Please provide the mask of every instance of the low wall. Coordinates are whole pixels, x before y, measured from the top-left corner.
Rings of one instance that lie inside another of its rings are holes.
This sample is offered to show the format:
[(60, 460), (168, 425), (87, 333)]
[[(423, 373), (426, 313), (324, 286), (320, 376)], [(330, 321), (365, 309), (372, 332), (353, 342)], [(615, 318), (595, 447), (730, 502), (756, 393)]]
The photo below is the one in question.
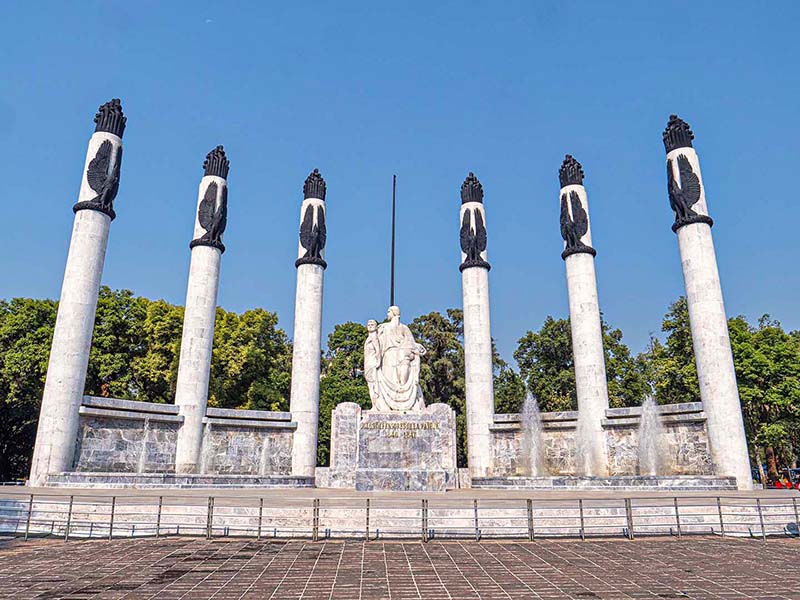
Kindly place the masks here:
[[(705, 422), (706, 418), (702, 408), (702, 403), (667, 404), (658, 407), (663, 430), (660, 442), (663, 450), (665, 475), (711, 475), (714, 471), (710, 456)], [(638, 463), (639, 431), (641, 407), (607, 409), (603, 425), (607, 446), (609, 475), (639, 475)], [(543, 439), (546, 468), (550, 475), (576, 475), (576, 431), (578, 411), (541, 413)], [(520, 450), (522, 437), (521, 414), (497, 414), (492, 429), (492, 448), (494, 464), (494, 477), (505, 477), (519, 475), (523, 470), (520, 461)]]
[[(174, 473), (177, 435), (183, 419), (177, 406), (86, 396), (82, 402), (73, 471), (87, 473)], [(292, 436), (297, 424), (292, 422), (290, 413), (209, 408), (205, 420), (205, 430), (203, 440), (201, 473), (212, 475), (289, 475), (291, 471)]]

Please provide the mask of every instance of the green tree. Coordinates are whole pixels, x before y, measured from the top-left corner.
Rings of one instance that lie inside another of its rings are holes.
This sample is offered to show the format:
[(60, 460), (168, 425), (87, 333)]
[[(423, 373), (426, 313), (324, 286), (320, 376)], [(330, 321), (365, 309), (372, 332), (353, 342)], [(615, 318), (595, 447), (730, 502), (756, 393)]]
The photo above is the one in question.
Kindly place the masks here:
[(363, 348), (367, 335), (366, 326), (353, 322), (347, 322), (335, 326), (334, 331), (328, 336), (327, 351), (323, 361), (323, 370), (320, 386), (320, 401), (317, 462), (321, 466), (329, 466), (330, 454), (331, 420), (332, 412), (338, 404), (345, 402), (355, 402), (365, 409), (371, 408), (371, 402), (367, 383), (363, 376)]
[(136, 298), (130, 290), (112, 290), (106, 286), (101, 286), (99, 295), (85, 386), (85, 392), (90, 395), (106, 395), (126, 399), (143, 399), (133, 377), (132, 362), (146, 353), (146, 347), (143, 328), (145, 321), (148, 299)]
[(284, 331), (277, 326), (278, 318), (276, 314), (262, 309), (247, 310), (240, 315), (217, 308), (209, 390), (209, 404), (217, 407), (286, 411), (289, 407), (291, 360), (291, 346)]
[(729, 330), (746, 432), (750, 442), (751, 453), (757, 463), (761, 463), (757, 448), (762, 448), (767, 465), (768, 478), (773, 481), (779, 477), (779, 465), (791, 464), (800, 446), (800, 341), (784, 331), (779, 322), (770, 319), (768, 315), (763, 315), (755, 326), (750, 325), (742, 315), (729, 320)]
[[(568, 319), (558, 319), (548, 316), (538, 332), (529, 331), (519, 340), (517, 349), (514, 354), (527, 389), (538, 401), (542, 411), (556, 411), (573, 410), (577, 408), (577, 401), (570, 324)], [(604, 320), (602, 326), (604, 352), (608, 382), (610, 407), (632, 406), (640, 404), (648, 390), (648, 385), (642, 365), (632, 357), (629, 349), (622, 340), (622, 332), (618, 329), (611, 329)]]
[(35, 437), (41, 396), (43, 391), (56, 315), (57, 303), (53, 301), (17, 298), (10, 301), (0, 301), (0, 482), (27, 476)]
[(650, 347), (638, 357), (640, 364), (644, 364), (649, 379), (655, 392), (657, 403), (664, 404), (694, 402), (699, 401), (699, 386), (693, 348), (686, 297), (681, 297), (671, 304), (663, 320), (661, 330), (668, 335), (664, 344), (655, 339), (651, 339)]
[(409, 326), (417, 342), (426, 347), (426, 353), (421, 359), (420, 380), (426, 404), (443, 403), (451, 407), (456, 413), (457, 457), (458, 466), (463, 467), (467, 466), (466, 437), (466, 419), (463, 334), (463, 312), (459, 309), (448, 309), (445, 315), (435, 311), (415, 318)]
[(137, 397), (148, 402), (169, 403), (173, 402), (177, 377), (184, 312), (183, 307), (173, 305), (161, 300), (146, 302), (145, 319), (142, 327), (145, 351), (131, 360), (132, 378), (137, 388)]

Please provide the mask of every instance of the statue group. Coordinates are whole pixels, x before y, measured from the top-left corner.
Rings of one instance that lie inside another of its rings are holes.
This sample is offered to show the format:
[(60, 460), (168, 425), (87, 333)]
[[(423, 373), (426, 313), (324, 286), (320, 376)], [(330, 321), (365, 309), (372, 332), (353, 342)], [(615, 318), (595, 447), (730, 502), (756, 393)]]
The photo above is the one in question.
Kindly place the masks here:
[(425, 348), (416, 342), (408, 326), (400, 322), (400, 309), (396, 306), (390, 306), (387, 313), (387, 321), (379, 325), (374, 319), (367, 322), (368, 335), (364, 347), (364, 375), (368, 384), (373, 410), (382, 412), (395, 411), (419, 411), (426, 408), (420, 383), (420, 374), (421, 358), (426, 352)]

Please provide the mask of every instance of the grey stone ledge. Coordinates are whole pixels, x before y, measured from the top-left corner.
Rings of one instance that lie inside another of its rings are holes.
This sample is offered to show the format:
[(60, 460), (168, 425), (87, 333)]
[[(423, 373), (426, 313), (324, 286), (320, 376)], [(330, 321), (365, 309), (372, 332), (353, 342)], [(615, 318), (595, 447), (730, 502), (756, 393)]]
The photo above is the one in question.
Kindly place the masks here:
[[(701, 402), (693, 402), (689, 403), (680, 403), (661, 405), (657, 406), (659, 414), (664, 415), (694, 413), (703, 412), (703, 407)], [(605, 414), (608, 419), (616, 418), (637, 417), (641, 415), (641, 406), (634, 407), (614, 408), (606, 409)]]
[[(706, 415), (703, 411), (695, 413), (689, 413), (661, 415), (660, 422), (665, 425), (687, 423), (702, 423), (706, 421)], [(630, 427), (638, 427), (641, 421), (640, 414), (629, 418), (619, 418), (609, 419), (607, 418), (602, 420), (602, 426), (607, 428), (632, 426)]]
[(173, 473), (135, 473), (113, 472), (66, 472), (55, 475), (49, 475), (46, 486), (56, 487), (159, 488), (165, 487), (174, 488), (214, 488), (269, 487), (288, 488), (313, 487), (314, 483), (313, 477), (285, 475), (243, 475), (229, 474), (204, 475), (198, 474), (180, 475)]
[(235, 409), (228, 409), (209, 407), (206, 412), (206, 416), (222, 419), (239, 419), (252, 420), (275, 421), (284, 421), (289, 422), (292, 418), (290, 412), (267, 411)]
[(84, 396), (82, 400), (82, 406), (97, 408), (101, 409), (124, 410), (142, 413), (147, 413), (170, 414), (175, 415), (179, 414), (179, 407), (172, 404), (165, 404), (136, 401), (113, 398), (107, 398), (92, 396)]
[(297, 427), (297, 422), (255, 420), (245, 419), (237, 419), (205, 417), (202, 423), (207, 423), (211, 425), (225, 427), (237, 427), (260, 428), (295, 430)]
[[(579, 413), (578, 411), (559, 411), (555, 412), (544, 412), (539, 415), (543, 423), (550, 422), (562, 422), (577, 421)], [(522, 421), (522, 413), (499, 413), (494, 415), (494, 424), (509, 423), (518, 423)]]
[(105, 408), (97, 408), (90, 406), (82, 405), (79, 409), (79, 415), (90, 417), (98, 417), (108, 419), (121, 419), (141, 421), (148, 420), (155, 422), (170, 422), (181, 423), (184, 419), (183, 415), (169, 414), (164, 414), (144, 412), (137, 412), (126, 410), (113, 410)]

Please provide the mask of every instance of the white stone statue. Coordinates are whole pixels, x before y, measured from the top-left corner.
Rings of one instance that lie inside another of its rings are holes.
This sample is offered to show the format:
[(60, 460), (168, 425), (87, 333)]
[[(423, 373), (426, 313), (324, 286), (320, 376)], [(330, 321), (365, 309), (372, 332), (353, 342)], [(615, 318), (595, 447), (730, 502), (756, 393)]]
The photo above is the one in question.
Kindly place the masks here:
[(396, 306), (390, 306), (387, 314), (388, 322), (379, 325), (373, 319), (367, 322), (368, 335), (364, 348), (364, 372), (369, 388), (373, 410), (382, 411), (418, 411), (425, 408), (422, 390), (419, 383), (420, 359), (426, 352), (425, 348), (416, 342), (409, 328), (400, 322), (400, 309)]

